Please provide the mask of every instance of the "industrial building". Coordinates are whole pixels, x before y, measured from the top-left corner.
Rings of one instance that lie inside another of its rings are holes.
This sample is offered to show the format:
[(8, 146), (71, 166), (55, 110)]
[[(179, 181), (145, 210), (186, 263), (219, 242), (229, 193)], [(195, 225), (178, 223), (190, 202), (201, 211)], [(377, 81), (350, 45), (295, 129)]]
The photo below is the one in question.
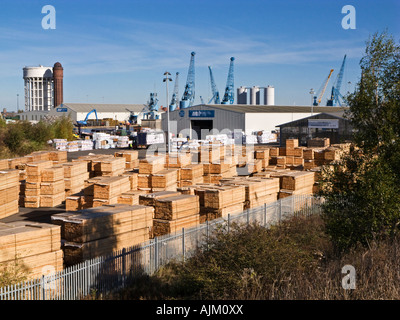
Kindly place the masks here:
[(98, 119), (111, 119), (116, 120), (122, 122), (129, 121), (131, 115), (140, 117), (144, 108), (143, 104), (101, 104), (79, 103), (63, 103), (52, 110), (48, 112), (48, 116), (60, 116), (64, 115), (70, 117), (75, 124), (78, 121), (84, 121), (86, 117), (92, 110), (97, 110), (95, 115), (93, 112), (88, 119), (96, 119), (96, 115)]
[(336, 108), (336, 112), (324, 112), (278, 125), (280, 136), (280, 140), (281, 146), (285, 146), (286, 139), (298, 139), (300, 145), (306, 146), (307, 140), (313, 138), (329, 138), (331, 143), (334, 144), (352, 140), (353, 127), (348, 119), (344, 118), (344, 110)]
[[(304, 118), (308, 116), (315, 115), (322, 113), (334, 113), (345, 109), (346, 108), (334, 107), (290, 106), (243, 105), (209, 105), (202, 104), (186, 108), (169, 112), (170, 128), (170, 133), (177, 136), (180, 134), (184, 137), (188, 136), (192, 139), (204, 139), (207, 132), (213, 129), (215, 133), (223, 133), (232, 132), (238, 130), (247, 134), (258, 131), (272, 131), (276, 130), (277, 125)], [(162, 115), (162, 127), (164, 131), (168, 131), (168, 112)]]

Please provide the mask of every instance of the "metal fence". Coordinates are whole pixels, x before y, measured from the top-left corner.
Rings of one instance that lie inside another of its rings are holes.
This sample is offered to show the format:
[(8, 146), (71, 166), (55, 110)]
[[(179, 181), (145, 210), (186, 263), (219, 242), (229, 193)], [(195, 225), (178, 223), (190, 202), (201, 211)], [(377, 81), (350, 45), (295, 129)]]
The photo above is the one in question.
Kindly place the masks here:
[(281, 199), (272, 203), (236, 214), (209, 221), (189, 229), (183, 229), (178, 233), (157, 237), (145, 243), (118, 251), (109, 256), (95, 258), (67, 268), (59, 272), (45, 275), (37, 279), (5, 287), (0, 289), (0, 300), (78, 300), (93, 294), (106, 294), (125, 287), (133, 277), (143, 273), (151, 275), (163, 265), (173, 260), (181, 261), (190, 257), (199, 248), (203, 248), (216, 228), (225, 227), (229, 231), (233, 223), (241, 225), (256, 222), (266, 227), (278, 223), (288, 217), (296, 215), (308, 215), (321, 212), (321, 199), (308, 195), (298, 195)]

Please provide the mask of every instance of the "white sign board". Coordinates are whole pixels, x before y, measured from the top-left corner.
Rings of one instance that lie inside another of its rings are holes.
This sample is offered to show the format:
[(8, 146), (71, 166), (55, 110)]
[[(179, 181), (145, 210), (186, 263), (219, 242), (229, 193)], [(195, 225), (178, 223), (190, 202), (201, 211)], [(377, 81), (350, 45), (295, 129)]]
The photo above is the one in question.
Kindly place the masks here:
[(339, 127), (339, 119), (309, 119), (308, 122), (308, 128), (312, 128), (331, 129), (338, 129)]

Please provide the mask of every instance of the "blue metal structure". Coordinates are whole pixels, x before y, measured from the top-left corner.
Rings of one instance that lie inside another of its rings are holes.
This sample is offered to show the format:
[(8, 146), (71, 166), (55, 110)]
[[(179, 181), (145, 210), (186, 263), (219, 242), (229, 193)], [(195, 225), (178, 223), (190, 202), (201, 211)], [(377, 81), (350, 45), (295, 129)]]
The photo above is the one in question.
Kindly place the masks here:
[(208, 66), (209, 70), (211, 85), (212, 92), (213, 96), (212, 97), (208, 103), (209, 105), (212, 101), (215, 104), (220, 104), (220, 101), (219, 92), (216, 86), (213, 75), (212, 71), (211, 66)]
[(87, 125), (87, 121), (89, 117), (92, 113), (94, 113), (96, 117), (96, 120), (98, 120), (97, 112), (96, 109), (94, 109), (90, 111), (86, 116), (84, 120), (78, 121), (77, 122), (78, 125)]
[(221, 103), (224, 104), (233, 104), (234, 102), (234, 63), (233, 63), (235, 59), (236, 58), (232, 57), (230, 59), (230, 64), (227, 81), (224, 95)]
[(194, 60), (195, 52), (192, 52), (190, 62), (187, 79), (184, 92), (182, 98), (180, 102), (180, 109), (184, 109), (189, 107), (193, 104), (195, 97), (195, 69)]
[(178, 93), (179, 95), (179, 72), (176, 72), (176, 76), (175, 81), (174, 90), (169, 108), (169, 111), (173, 111), (177, 109), (179, 102)]
[(345, 64), (346, 60), (346, 55), (344, 55), (344, 57), (340, 70), (334, 83), (332, 87), (331, 96), (329, 100), (327, 102), (327, 106), (341, 106), (341, 100), (339, 99), (343, 98), (343, 97), (340, 92), (343, 77)]
[(159, 118), (158, 111), (159, 108), (158, 103), (158, 99), (156, 98), (157, 94), (155, 93), (150, 93), (150, 99), (147, 104), (146, 106), (149, 111), (145, 113), (143, 119), (146, 120), (152, 120), (157, 119)]

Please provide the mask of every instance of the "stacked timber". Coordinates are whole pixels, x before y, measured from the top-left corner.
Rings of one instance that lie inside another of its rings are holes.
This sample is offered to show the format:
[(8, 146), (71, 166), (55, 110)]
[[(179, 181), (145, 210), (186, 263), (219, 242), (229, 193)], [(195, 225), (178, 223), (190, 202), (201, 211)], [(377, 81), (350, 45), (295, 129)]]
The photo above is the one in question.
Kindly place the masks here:
[(313, 138), (308, 140), (307, 141), (307, 147), (312, 148), (322, 148), (329, 147), (330, 145), (330, 139), (328, 138)]
[(245, 186), (245, 204), (244, 209), (248, 209), (261, 206), (267, 203), (275, 202), (278, 198), (278, 194), (280, 189), (279, 178), (251, 178), (241, 178), (229, 179), (222, 181), (222, 185), (234, 185)]
[(105, 256), (122, 249), (134, 246), (149, 240), (151, 236), (152, 228), (152, 220), (154, 213), (154, 208), (146, 206), (119, 204), (115, 204), (82, 210), (72, 215), (60, 214), (51, 216), (63, 229), (62, 233), (65, 241), (63, 247), (65, 264), (68, 266), (75, 264), (100, 256)]
[(105, 205), (116, 204), (118, 203), (118, 199), (121, 194), (130, 190), (130, 184), (129, 177), (125, 176), (117, 176), (115, 177), (103, 177), (103, 179), (96, 181), (93, 186), (93, 207)]
[(223, 157), (225, 153), (225, 150), (223, 145), (215, 144), (212, 144), (208, 145), (204, 145), (200, 146), (199, 151), (199, 163), (213, 163), (219, 161), (220, 161), (221, 157)]
[[(255, 150), (255, 153), (254, 158), (257, 160), (261, 160), (261, 166), (263, 170), (269, 166), (269, 156), (270, 158), (269, 148), (262, 148), (264, 149)], [(258, 172), (262, 171), (260, 170), (256, 171)]]
[(150, 175), (151, 192), (166, 191), (172, 191), (176, 190), (177, 186), (178, 178), (178, 169), (164, 169), (162, 170), (157, 172)]
[(59, 165), (68, 162), (67, 157), (67, 151), (63, 151), (59, 150), (60, 151), (50, 151), (49, 154), (49, 160), (53, 161), (54, 166), (55, 165)]
[(125, 151), (115, 152), (114, 156), (117, 157), (123, 157), (125, 160), (125, 168), (126, 170), (130, 170), (134, 169), (139, 168), (139, 166), (138, 151), (136, 150), (123, 150)]
[(215, 161), (212, 163), (204, 163), (203, 166), (203, 171), (204, 173), (203, 178), (203, 182), (206, 183), (211, 183), (218, 184), (221, 179), (234, 176), (236, 175), (236, 166), (231, 163), (220, 160), (222, 161)]
[(63, 166), (60, 165), (49, 168), (46, 168), (42, 171), (40, 187), (40, 207), (54, 207), (62, 204), (65, 199), (65, 191), (64, 170)]
[(182, 228), (189, 228), (198, 225), (200, 221), (200, 209), (198, 196), (194, 195), (179, 195), (155, 200), (153, 226), (153, 236), (158, 236), (178, 232), (182, 230)]
[(139, 174), (145, 174), (149, 175), (155, 173), (156, 173), (164, 169), (165, 161), (165, 157), (163, 156), (150, 156), (152, 157), (148, 157), (145, 159), (140, 159), (139, 162)]
[[(42, 172), (45, 169), (53, 167), (53, 162), (49, 160), (39, 160), (37, 161), (30, 162), (26, 164), (26, 174), (25, 186), (24, 205), (25, 207), (34, 208), (39, 208), (41, 200), (40, 193), (41, 190)], [(36, 157), (44, 155), (41, 154), (37, 154)]]
[(209, 220), (225, 217), (229, 214), (239, 213), (243, 211), (246, 198), (246, 191), (244, 186), (227, 185), (223, 186), (217, 186), (209, 188), (206, 187), (195, 189), (195, 193), (199, 196), (200, 210), (200, 222), (202, 223)]
[(34, 279), (39, 277), (47, 272), (49, 267), (53, 267), (55, 272), (63, 270), (63, 253), (61, 249), (61, 238), (60, 227), (56, 225), (22, 221), (11, 223), (0, 223), (0, 267), (13, 267), (17, 265), (24, 267), (27, 271), (27, 279)]
[(279, 199), (287, 197), (292, 195), (307, 194), (312, 194), (315, 181), (315, 172), (311, 171), (290, 171), (292, 172), (282, 175), (282, 184), (281, 189), (279, 193)]
[(189, 165), (181, 168), (180, 173), (180, 180), (179, 187), (183, 187), (192, 185), (203, 182), (204, 166), (203, 164), (191, 164)]
[(14, 214), (18, 213), (19, 209), (20, 187), (19, 178), (19, 174), (18, 170), (14, 169), (0, 170), (0, 219), (7, 217)]
[(94, 155), (96, 154), (91, 154), (87, 155), (78, 157), (78, 159), (72, 159), (72, 162), (86, 162), (87, 164), (87, 171), (89, 172), (89, 176), (90, 178), (101, 175), (101, 160), (106, 158), (110, 158), (114, 157), (112, 155), (100, 154)]
[(118, 198), (118, 203), (121, 204), (135, 205), (139, 205), (139, 196), (147, 193), (146, 191), (138, 190), (131, 190), (120, 194), (122, 195), (120, 195)]
[(181, 168), (190, 165), (192, 162), (192, 154), (188, 152), (178, 152), (176, 153), (171, 153), (166, 155), (165, 158), (165, 167), (168, 168)]
[(167, 197), (177, 196), (181, 194), (177, 191), (160, 191), (162, 192), (157, 192), (139, 195), (139, 204), (142, 205), (155, 207), (155, 201), (158, 199), (169, 198)]
[(137, 190), (138, 186), (138, 172), (134, 171), (126, 171), (121, 175), (123, 176), (127, 176), (129, 177), (130, 185), (130, 189), (133, 190)]
[(100, 161), (100, 172), (96, 175), (103, 176), (114, 177), (122, 174), (125, 170), (125, 161), (126, 163), (125, 157), (108, 157), (110, 158), (105, 158), (101, 160)]
[(84, 189), (85, 182), (89, 177), (88, 167), (86, 161), (78, 161), (74, 162), (63, 163), (64, 170), (64, 174), (65, 188), (66, 197), (80, 192)]

